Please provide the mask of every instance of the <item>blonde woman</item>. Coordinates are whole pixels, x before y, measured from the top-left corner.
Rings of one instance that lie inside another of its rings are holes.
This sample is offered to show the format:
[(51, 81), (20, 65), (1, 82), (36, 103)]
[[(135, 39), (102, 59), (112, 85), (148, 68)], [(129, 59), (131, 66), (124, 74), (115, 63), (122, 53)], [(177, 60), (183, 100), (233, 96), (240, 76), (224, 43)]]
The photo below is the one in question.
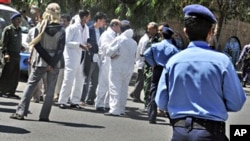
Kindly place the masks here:
[(23, 120), (25, 115), (26, 117), (28, 112), (31, 96), (35, 88), (42, 77), (46, 74), (47, 78), (47, 91), (44, 103), (41, 110), (40, 115), (39, 121), (49, 121), (49, 116), (53, 102), (53, 98), (54, 92), (59, 70), (62, 66), (63, 62), (63, 54), (65, 43), (65, 33), (64, 29), (60, 24), (60, 6), (56, 3), (50, 3), (47, 7), (43, 15), (43, 19), (40, 24), (37, 28), (35, 33), (35, 37), (29, 45), (35, 48), (36, 52), (33, 57), (31, 64), (33, 68), (30, 75), (20, 103), (19, 104), (15, 113), (9, 117), (13, 119)]

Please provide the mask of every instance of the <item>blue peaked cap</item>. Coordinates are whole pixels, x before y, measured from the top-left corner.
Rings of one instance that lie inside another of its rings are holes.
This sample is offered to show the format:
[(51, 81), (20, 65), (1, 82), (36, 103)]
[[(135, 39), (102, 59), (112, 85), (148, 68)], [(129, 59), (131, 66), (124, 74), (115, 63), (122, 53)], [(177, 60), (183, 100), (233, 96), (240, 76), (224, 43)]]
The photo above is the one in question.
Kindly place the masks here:
[(188, 5), (183, 8), (183, 11), (185, 15), (185, 17), (196, 16), (199, 18), (201, 18), (205, 19), (214, 24), (217, 23), (216, 17), (215, 16), (207, 7), (197, 4), (190, 4), (192, 5)]
[(169, 34), (173, 34), (174, 33), (173, 29), (172, 29), (169, 27), (164, 26), (162, 30), (162, 33)]
[(19, 13), (15, 13), (9, 18), (12, 20), (17, 17), (21, 17), (21, 14)]

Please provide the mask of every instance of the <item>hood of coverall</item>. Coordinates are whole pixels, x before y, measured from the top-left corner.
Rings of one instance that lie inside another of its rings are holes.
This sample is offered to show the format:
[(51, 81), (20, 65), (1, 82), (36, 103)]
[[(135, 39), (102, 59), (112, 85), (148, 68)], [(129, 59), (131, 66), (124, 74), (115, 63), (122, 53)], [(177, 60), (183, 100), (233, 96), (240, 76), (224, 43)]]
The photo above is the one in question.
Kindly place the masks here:
[(132, 38), (134, 33), (132, 29), (128, 29), (124, 31), (121, 35), (122, 35), (128, 38)]

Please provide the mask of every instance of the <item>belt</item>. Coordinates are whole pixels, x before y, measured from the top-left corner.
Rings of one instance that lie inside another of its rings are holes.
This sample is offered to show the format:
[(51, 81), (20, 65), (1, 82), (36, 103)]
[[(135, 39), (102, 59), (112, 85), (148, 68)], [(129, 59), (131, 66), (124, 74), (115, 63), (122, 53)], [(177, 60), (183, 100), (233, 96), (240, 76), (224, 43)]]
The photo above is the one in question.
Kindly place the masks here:
[(198, 129), (207, 130), (212, 133), (212, 132), (216, 134), (220, 133), (221, 134), (225, 134), (225, 122), (220, 121), (216, 121), (205, 119), (198, 118), (192, 117), (184, 117), (186, 118), (171, 119), (171, 121), (170, 121), (173, 127), (180, 127), (189, 128), (190, 130), (194, 129)]

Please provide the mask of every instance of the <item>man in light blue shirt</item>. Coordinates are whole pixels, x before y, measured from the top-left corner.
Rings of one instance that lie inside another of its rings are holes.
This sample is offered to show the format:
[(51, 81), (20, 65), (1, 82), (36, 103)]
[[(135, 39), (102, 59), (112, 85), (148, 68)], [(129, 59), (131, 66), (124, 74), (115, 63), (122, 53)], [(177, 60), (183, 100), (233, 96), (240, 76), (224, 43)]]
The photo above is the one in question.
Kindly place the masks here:
[(143, 55), (145, 59), (146, 62), (151, 66), (153, 71), (150, 88), (150, 92), (148, 108), (148, 119), (150, 124), (154, 124), (156, 123), (157, 111), (157, 106), (155, 102), (155, 97), (158, 83), (164, 66), (171, 57), (175, 54), (179, 52), (179, 51), (176, 46), (175, 47), (172, 43), (172, 36), (174, 33), (174, 32), (170, 27), (164, 26), (162, 30), (162, 35), (164, 39), (161, 42), (152, 44), (151, 47), (146, 50)]
[(155, 100), (160, 109), (168, 110), (173, 128), (173, 133), (172, 140), (178, 141), (183, 140), (225, 141), (229, 139), (225, 136), (225, 122), (228, 118), (228, 112), (235, 112), (240, 110), (243, 106), (246, 100), (246, 95), (241, 85), (233, 65), (229, 58), (225, 54), (214, 51), (209, 47), (207, 42), (212, 35), (213, 27), (217, 20), (211, 11), (207, 8), (201, 5), (195, 4), (186, 6), (183, 10), (185, 15), (184, 26), (185, 24), (184, 31), (191, 41), (186, 49), (171, 57), (165, 66), (160, 79)]

